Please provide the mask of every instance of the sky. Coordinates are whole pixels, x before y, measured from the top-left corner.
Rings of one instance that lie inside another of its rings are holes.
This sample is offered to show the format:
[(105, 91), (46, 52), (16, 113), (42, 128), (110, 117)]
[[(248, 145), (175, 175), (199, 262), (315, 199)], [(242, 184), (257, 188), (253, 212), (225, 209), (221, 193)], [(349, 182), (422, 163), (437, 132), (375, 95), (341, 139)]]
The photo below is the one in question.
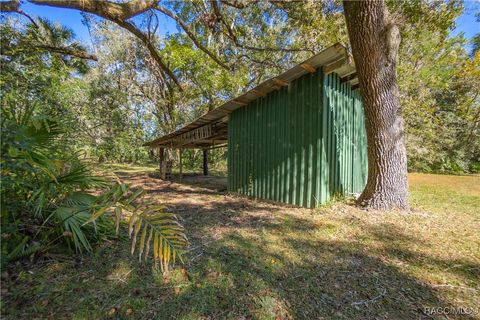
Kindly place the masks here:
[[(59, 22), (73, 30), (76, 36), (84, 43), (90, 43), (90, 37), (88, 29), (82, 22), (83, 18), (79, 10), (67, 9), (36, 5), (26, 2), (24, 2), (21, 7), (22, 10), (31, 15), (46, 18), (53, 22)], [(177, 27), (175, 22), (171, 19), (163, 15), (159, 15), (159, 28), (158, 28), (160, 35), (164, 35), (168, 33), (173, 33), (177, 32)]]
[(452, 31), (452, 35), (456, 35), (463, 32), (465, 37), (469, 39), (473, 38), (475, 34), (480, 32), (480, 22), (477, 22), (476, 19), (475, 14), (480, 11), (480, 0), (475, 1), (464, 1), (465, 9), (463, 14), (457, 18), (456, 23), (456, 29)]
[[(44, 6), (34, 5), (27, 2), (22, 3), (22, 10), (32, 15), (46, 18), (52, 21), (57, 21), (71, 28), (82, 42), (86, 43), (90, 43), (90, 38), (88, 29), (82, 22), (82, 16), (78, 10), (55, 8)], [(468, 0), (464, 2), (465, 4), (465, 10), (463, 14), (457, 18), (456, 24), (456, 28), (452, 31), (452, 35), (456, 35), (463, 33), (466, 38), (471, 39), (475, 34), (480, 32), (480, 22), (476, 21), (475, 13), (480, 11), (480, 0)], [(171, 19), (162, 15), (159, 22), (159, 29), (160, 35), (164, 35), (168, 33), (173, 33), (177, 32), (177, 27), (175, 22)]]

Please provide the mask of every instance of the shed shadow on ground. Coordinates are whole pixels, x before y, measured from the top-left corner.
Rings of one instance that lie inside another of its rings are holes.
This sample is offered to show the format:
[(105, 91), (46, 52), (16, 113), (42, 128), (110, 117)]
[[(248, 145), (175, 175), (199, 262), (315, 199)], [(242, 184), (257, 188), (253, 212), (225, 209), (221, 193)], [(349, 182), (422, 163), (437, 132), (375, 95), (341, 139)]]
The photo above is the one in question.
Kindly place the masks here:
[[(328, 220), (316, 221), (307, 215), (318, 214), (308, 210), (297, 213), (296, 209), (220, 194), (208, 189), (195, 188), (188, 184), (161, 181), (141, 174), (124, 175), (128, 183), (146, 188), (147, 196), (156, 199), (170, 211), (177, 213), (185, 226), (192, 246), (186, 256), (186, 275), (175, 269), (167, 280), (129, 255), (129, 244), (126, 240), (124, 245), (106, 243), (87, 256), (67, 261), (60, 269), (47, 266), (24, 279), (24, 290), (8, 297), (4, 303), (11, 307), (5, 318), (13, 319), (20, 315), (12, 313), (43, 305), (49, 314), (30, 314), (30, 317), (127, 319), (395, 319), (444, 319), (443, 316), (425, 314), (425, 307), (462, 307), (442, 298), (437, 291), (396, 267), (400, 262), (418, 268), (445, 270), (466, 281), (479, 283), (480, 279), (480, 266), (465, 259), (442, 260), (411, 250), (415, 246), (422, 245), (422, 240), (414, 234), (409, 234), (387, 222), (365, 225), (353, 216), (346, 216), (342, 223), (356, 225), (361, 232), (346, 239), (335, 236), (338, 226)], [(476, 319), (474, 315), (449, 315), (449, 319)], [(47, 278), (51, 286), (45, 288), (39, 277)], [(377, 244), (365, 248), (365, 241)]]
[[(177, 296), (164, 302), (175, 305), (175, 316), (186, 317), (191, 314), (201, 314), (220, 318), (238, 314), (253, 318), (261, 318), (266, 315), (274, 319), (292, 318), (297, 319), (373, 319), (377, 318), (404, 319), (432, 319), (425, 312), (426, 307), (461, 307), (442, 300), (434, 290), (390, 264), (386, 263), (378, 253), (366, 250), (352, 238), (352, 242), (313, 239), (297, 235), (310, 233), (330, 226), (313, 224), (307, 220), (288, 217), (256, 217), (250, 214), (252, 210), (265, 211), (262, 207), (239, 207), (229, 214), (224, 214), (224, 204), (206, 209), (191, 205), (185, 212), (196, 213), (182, 215), (191, 234), (192, 244), (199, 247), (191, 253), (190, 259), (202, 255), (190, 264), (190, 271), (198, 276), (197, 281), (203, 285), (199, 288), (194, 286), (188, 287)], [(453, 265), (462, 265), (462, 269), (450, 271), (469, 281), (480, 281), (480, 274), (470, 272), (475, 268), (480, 271), (479, 266), (463, 260), (439, 260), (409, 251), (409, 246), (418, 245), (418, 239), (399, 231), (391, 235), (395, 242), (383, 238), (385, 225), (364, 228), (366, 236), (382, 242), (389, 257), (420, 267), (446, 268)], [(461, 319), (476, 319), (471, 315), (462, 315)], [(205, 275), (217, 279), (213, 281), (202, 279)], [(215, 233), (216, 229), (228, 229), (223, 232)], [(269, 239), (273, 233), (275, 238)]]
[[(318, 224), (295, 215), (285, 214), (285, 207), (225, 195), (194, 202), (186, 192), (184, 198), (167, 205), (170, 210), (179, 214), (188, 230), (193, 249), (189, 254), (189, 269), (197, 285), (188, 286), (173, 298), (164, 300), (173, 316), (188, 318), (191, 314), (219, 318), (243, 315), (253, 319), (267, 316), (272, 318), (317, 319), (325, 318), (352, 319), (392, 318), (405, 319), (432, 319), (431, 315), (425, 314), (425, 307), (461, 307), (439, 298), (436, 291), (401, 271), (392, 264), (385, 261), (385, 256), (421, 268), (445, 269), (453, 265), (463, 266), (449, 271), (468, 281), (480, 281), (480, 266), (466, 260), (441, 260), (414, 252), (411, 248), (422, 243), (420, 239), (401, 230), (393, 229), (388, 223), (375, 225), (361, 226), (363, 233), (361, 237), (380, 242), (381, 246), (377, 251), (365, 248), (354, 235), (350, 241), (340, 241), (333, 238), (308, 236), (323, 231), (327, 233), (332, 226), (325, 224)], [(475, 319), (473, 315), (462, 315), (461, 319)], [(181, 183), (189, 187), (195, 184), (187, 180)], [(361, 222), (353, 219), (345, 223), (357, 224)]]

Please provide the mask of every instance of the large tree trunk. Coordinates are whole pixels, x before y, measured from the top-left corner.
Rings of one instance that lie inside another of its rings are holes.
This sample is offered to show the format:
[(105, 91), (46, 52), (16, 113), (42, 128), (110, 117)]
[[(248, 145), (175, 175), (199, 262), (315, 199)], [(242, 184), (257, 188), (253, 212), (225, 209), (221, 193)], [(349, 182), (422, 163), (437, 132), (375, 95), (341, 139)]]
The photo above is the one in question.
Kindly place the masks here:
[(396, 73), (396, 58), (400, 41), (399, 29), (390, 19), (384, 1), (372, 0), (362, 1), (344, 1), (345, 16), (354, 59), (359, 80), (362, 100), (365, 112), (368, 147), (368, 178), (366, 186), (357, 203), (367, 208), (388, 210), (392, 209), (409, 210), (409, 199), (407, 173), (407, 161), (404, 134), (404, 123), (401, 110)]

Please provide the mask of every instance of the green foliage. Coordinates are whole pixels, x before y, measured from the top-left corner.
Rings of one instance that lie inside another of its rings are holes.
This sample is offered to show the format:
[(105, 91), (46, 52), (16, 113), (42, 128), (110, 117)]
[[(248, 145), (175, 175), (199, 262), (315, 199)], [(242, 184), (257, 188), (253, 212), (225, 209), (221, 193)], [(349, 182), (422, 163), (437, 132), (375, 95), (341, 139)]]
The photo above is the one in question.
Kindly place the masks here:
[(441, 31), (432, 32), (419, 27), (405, 37), (400, 54), (409, 58), (399, 60), (399, 83), (401, 90), (401, 99), (406, 123), (407, 143), (410, 170), (429, 172), (475, 172), (475, 168), (480, 161), (480, 145), (478, 139), (472, 139), (479, 134), (478, 120), (479, 116), (479, 55), (471, 57), (465, 49), (466, 41), (462, 36), (446, 39)]
[[(474, 56), (480, 49), (480, 32), (478, 32), (473, 38), (471, 41), (472, 45), (472, 50), (471, 55)], [(480, 11), (476, 13), (476, 21), (480, 23)]]
[[(49, 251), (65, 251), (81, 253), (91, 250), (94, 243), (119, 234), (120, 220), (127, 214), (136, 217), (137, 225), (147, 223), (154, 231), (155, 239), (162, 239), (162, 254), (154, 260), (160, 262), (163, 269), (168, 272), (168, 264), (181, 254), (187, 244), (183, 229), (172, 214), (165, 213), (156, 205), (142, 201), (142, 190), (129, 190), (128, 186), (119, 183), (113, 184), (108, 180), (93, 173), (88, 158), (85, 137), (92, 134), (78, 116), (80, 102), (86, 102), (101, 98), (107, 103), (99, 106), (108, 108), (101, 117), (111, 111), (112, 116), (106, 124), (108, 129), (114, 129), (110, 139), (116, 134), (128, 138), (128, 132), (123, 132), (121, 127), (130, 125), (121, 112), (116, 112), (116, 97), (104, 93), (111, 89), (111, 84), (94, 87), (95, 82), (90, 83), (78, 77), (88, 64), (76, 63), (74, 59), (40, 50), (29, 50), (42, 43), (79, 50), (84, 49), (73, 41), (71, 31), (39, 19), (38, 26), (27, 25), (23, 28), (14, 27), (12, 21), (6, 21), (1, 33), (2, 43), (2, 71), (0, 79), (1, 123), (1, 248), (2, 265), (14, 260)], [(85, 88), (90, 89), (91, 97), (80, 94)], [(127, 145), (138, 147), (139, 141), (134, 144), (128, 140)], [(90, 108), (91, 114), (100, 108)], [(138, 243), (146, 243), (145, 238)], [(136, 240), (132, 240), (134, 248)]]
[[(97, 235), (90, 226), (83, 231), (79, 225), (89, 217), (89, 207), (93, 198), (85, 192), (91, 188), (105, 187), (108, 183), (103, 179), (92, 175), (86, 164), (80, 160), (78, 153), (68, 154), (59, 148), (58, 140), (62, 132), (57, 122), (50, 119), (40, 118), (24, 119), (25, 123), (21, 124), (8, 117), (8, 113), (2, 112), (1, 174), (2, 214), (2, 255), (6, 256), (5, 262), (42, 250), (47, 250), (53, 244), (61, 240), (69, 247), (73, 242), (75, 249), (80, 252), (91, 249), (90, 243)], [(100, 232), (107, 231), (108, 225), (103, 219), (99, 224)]]
[[(2, 126), (2, 182), (1, 186), (2, 200), (2, 261), (6, 262), (39, 252), (49, 250), (55, 244), (62, 243), (80, 253), (91, 250), (91, 242), (107, 236), (113, 236), (113, 224), (110, 218), (114, 218), (118, 235), (122, 214), (130, 214), (130, 229), (135, 227), (132, 242), (132, 255), (137, 242), (136, 238), (142, 225), (142, 232), (138, 243), (140, 259), (143, 253), (146, 260), (149, 252), (150, 240), (154, 241), (154, 261), (160, 261), (162, 269), (168, 273), (168, 265), (180, 255), (188, 244), (182, 227), (173, 214), (161, 212), (161, 208), (155, 204), (141, 201), (143, 190), (139, 189), (132, 192), (125, 184), (117, 184), (110, 188), (105, 179), (92, 175), (87, 165), (79, 159), (78, 153), (66, 156), (53, 142), (62, 133), (55, 121), (44, 119), (40, 121), (32, 120), (23, 125), (6, 118)], [(87, 191), (93, 188), (104, 189), (97, 196)], [(148, 230), (150, 235), (146, 241), (145, 234)]]

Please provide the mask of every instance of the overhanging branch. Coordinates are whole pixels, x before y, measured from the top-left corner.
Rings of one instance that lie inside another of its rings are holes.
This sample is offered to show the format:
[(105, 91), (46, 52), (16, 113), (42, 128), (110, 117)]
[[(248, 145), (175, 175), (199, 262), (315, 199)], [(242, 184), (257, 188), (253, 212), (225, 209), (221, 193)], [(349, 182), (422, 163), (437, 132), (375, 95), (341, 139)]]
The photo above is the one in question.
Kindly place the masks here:
[(164, 63), (157, 50), (149, 39), (147, 35), (146, 35), (132, 24), (122, 20), (117, 19), (113, 20), (110, 20), (129, 31), (142, 41), (147, 48), (152, 57), (159, 66), (175, 83), (181, 90), (183, 90), (179, 81), (173, 73)]
[(175, 83), (178, 87), (182, 90), (179, 80), (165, 64), (154, 46), (147, 35), (137, 28), (134, 24), (127, 21), (126, 20), (150, 9), (156, 5), (158, 1), (148, 0), (139, 0), (120, 3), (116, 3), (108, 1), (86, 0), (27, 0), (30, 2), (39, 5), (43, 5), (71, 9), (76, 9), (96, 15), (113, 22), (123, 28), (135, 35), (147, 48), (150, 54), (159, 68), (165, 72)]
[(9, 12), (16, 13), (22, 15), (28, 19), (29, 19), (32, 24), (36, 27), (38, 27), (38, 26), (34, 19), (29, 15), (19, 8), (20, 4), (18, 0), (13, 0), (15, 1), (10, 1), (0, 2), (0, 12)]
[(115, 18), (123, 20), (127, 20), (152, 8), (158, 1), (152, 0), (137, 0), (120, 3), (108, 1), (90, 0), (27, 0), (30, 2), (36, 4), (71, 9), (76, 9), (105, 17)]
[(19, 2), (18, 0), (14, 0), (12, 1), (4, 1), (0, 2), (0, 11), (3, 12), (18, 12), (20, 3)]
[(219, 65), (228, 70), (230, 70), (231, 69), (206, 47), (202, 45), (195, 35), (190, 30), (186, 24), (174, 13), (167, 9), (161, 6), (157, 5), (154, 7), (159, 11), (173, 19), (178, 23), (188, 36), (198, 48), (208, 55), (213, 60)]
[[(258, 47), (246, 45), (241, 42), (236, 35), (222, 13), (219, 5), (216, 0), (212, 0), (211, 4), (215, 14), (222, 23), (227, 31), (226, 35), (232, 40), (237, 47), (252, 51), (263, 52), (267, 51), (274, 52), (311, 52), (312, 54), (316, 53), (314, 51), (309, 49), (293, 48), (266, 47)], [(253, 1), (248, 2), (243, 5), (243, 2), (235, 1), (234, 3), (230, 3), (222, 0), (221, 3), (240, 9), (242, 9), (255, 2)]]
[[(177, 86), (182, 90), (181, 86), (177, 78), (174, 74), (165, 64), (160, 56), (158, 51), (152, 43), (149, 36), (136, 27), (133, 23), (126, 21), (129, 19), (150, 9), (154, 9), (174, 19), (198, 48), (209, 56), (212, 60), (225, 69), (230, 70), (231, 68), (215, 54), (202, 44), (186, 23), (175, 13), (159, 5), (157, 0), (139, 0), (123, 2), (99, 1), (95, 0), (27, 0), (34, 4), (71, 9), (75, 9), (94, 14), (111, 21), (135, 35), (147, 48), (150, 54), (160, 69), (172, 79)], [(259, 47), (248, 45), (239, 40), (226, 19), (221, 12), (220, 3), (232, 7), (239, 9), (243, 9), (258, 1), (220, 0), (217, 4), (217, 0), (212, 0), (212, 6), (218, 18), (225, 27), (227, 37), (233, 42), (236, 47), (252, 51), (265, 52), (313, 52), (308, 49), (270, 47)], [(29, 16), (19, 9), (19, 0), (0, 2), (0, 10), (6, 12), (16, 12), (24, 15), (34, 22)]]
[(71, 56), (76, 57), (82, 59), (98, 61), (98, 59), (96, 55), (90, 54), (83, 51), (77, 50), (73, 50), (68, 48), (51, 46), (49, 45), (39, 45), (35, 48), (46, 50), (48, 51)]

